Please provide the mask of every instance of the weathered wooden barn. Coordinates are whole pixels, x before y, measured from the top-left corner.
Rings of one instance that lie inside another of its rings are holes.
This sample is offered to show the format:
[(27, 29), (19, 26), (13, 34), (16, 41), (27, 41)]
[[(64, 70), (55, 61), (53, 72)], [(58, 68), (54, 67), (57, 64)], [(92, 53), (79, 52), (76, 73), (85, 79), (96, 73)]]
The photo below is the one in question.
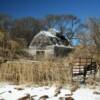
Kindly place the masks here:
[(28, 51), (31, 55), (36, 56), (40, 56), (40, 55), (48, 57), (46, 56), (62, 56), (62, 57), (67, 55), (72, 49), (72, 48), (69, 44), (69, 42), (66, 38), (65, 40), (60, 38), (61, 37), (57, 37), (60, 35), (57, 36), (57, 34), (59, 34), (57, 31), (53, 31), (51, 28), (49, 31), (41, 31), (35, 36), (34, 37), (29, 46), (29, 50)]

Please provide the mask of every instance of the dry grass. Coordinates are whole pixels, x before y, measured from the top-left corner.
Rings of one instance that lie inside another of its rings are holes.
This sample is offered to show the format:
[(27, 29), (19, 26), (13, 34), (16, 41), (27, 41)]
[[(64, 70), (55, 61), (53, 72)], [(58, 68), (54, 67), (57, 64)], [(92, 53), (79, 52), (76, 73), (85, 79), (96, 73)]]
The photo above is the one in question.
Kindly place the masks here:
[(46, 85), (47, 84), (51, 84), (55, 82), (66, 83), (72, 82), (71, 81), (71, 69), (67, 64), (67, 60), (63, 59), (64, 60), (57, 60), (55, 61), (51, 60), (37, 61), (37, 62), (30, 60), (23, 60), (11, 61), (7, 61), (7, 62), (0, 65), (0, 81), (13, 82), (17, 84), (28, 83), (33, 83)]

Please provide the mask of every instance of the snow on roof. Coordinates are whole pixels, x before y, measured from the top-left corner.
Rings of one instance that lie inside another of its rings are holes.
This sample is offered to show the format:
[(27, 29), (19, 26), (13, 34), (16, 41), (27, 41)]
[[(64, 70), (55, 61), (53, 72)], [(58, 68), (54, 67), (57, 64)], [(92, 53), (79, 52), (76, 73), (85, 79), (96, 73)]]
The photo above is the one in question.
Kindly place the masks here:
[(55, 44), (57, 45), (52, 45), (50, 46), (56, 47), (60, 47), (73, 49), (73, 47), (69, 45), (68, 46), (61, 44)]
[(48, 37), (54, 37), (58, 38), (50, 32), (48, 31), (40, 31), (36, 36), (36, 37), (40, 35), (44, 35)]
[(52, 33), (60, 33), (60, 31), (54, 28), (50, 28), (48, 31)]
[(73, 47), (64, 45), (60, 38), (56, 36), (56, 32), (54, 32), (54, 33), (50, 31), (51, 30), (55, 31), (58, 31), (55, 29), (50, 29), (50, 30), (46, 31), (40, 31), (33, 39), (29, 46), (29, 48), (33, 48), (33, 46), (37, 46), (38, 44), (38, 46), (45, 45), (52, 45), (53, 47), (53, 45), (58, 47), (71, 48)]
[(57, 47), (61, 47), (68, 48), (72, 49), (73, 47), (69, 45), (67, 46), (62, 44), (60, 45), (56, 45)]

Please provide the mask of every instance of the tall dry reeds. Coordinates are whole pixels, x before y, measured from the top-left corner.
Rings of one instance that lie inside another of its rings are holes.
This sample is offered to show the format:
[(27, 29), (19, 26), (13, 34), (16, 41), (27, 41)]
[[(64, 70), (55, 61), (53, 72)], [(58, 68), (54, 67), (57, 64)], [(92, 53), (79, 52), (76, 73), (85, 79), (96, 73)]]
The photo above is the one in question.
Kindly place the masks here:
[(20, 84), (23, 83), (28, 83), (45, 84), (51, 84), (52, 82), (55, 83), (53, 82), (67, 83), (71, 81), (71, 69), (67, 64), (67, 60), (55, 60), (57, 61), (49, 60), (40, 61), (24, 60), (19, 60), (15, 61), (7, 61), (7, 62), (0, 65), (0, 81), (13, 82)]

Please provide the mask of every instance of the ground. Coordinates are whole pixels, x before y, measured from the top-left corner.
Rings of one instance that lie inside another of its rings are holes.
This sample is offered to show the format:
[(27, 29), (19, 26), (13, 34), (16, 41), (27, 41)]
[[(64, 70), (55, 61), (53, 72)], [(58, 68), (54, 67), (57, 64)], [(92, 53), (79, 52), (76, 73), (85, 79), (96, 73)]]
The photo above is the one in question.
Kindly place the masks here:
[[(81, 85), (79, 88), (72, 92), (69, 87), (70, 86), (56, 87), (55, 85), (51, 86), (43, 86), (39, 87), (41, 86), (27, 85), (13, 85), (6, 83), (1, 83), (0, 86), (0, 100), (68, 100), (64, 98), (71, 97), (75, 100), (100, 100), (100, 87), (99, 85), (95, 86), (97, 85), (90, 85), (92, 86), (86, 85)], [(43, 99), (43, 98), (47, 98), (48, 99)]]

